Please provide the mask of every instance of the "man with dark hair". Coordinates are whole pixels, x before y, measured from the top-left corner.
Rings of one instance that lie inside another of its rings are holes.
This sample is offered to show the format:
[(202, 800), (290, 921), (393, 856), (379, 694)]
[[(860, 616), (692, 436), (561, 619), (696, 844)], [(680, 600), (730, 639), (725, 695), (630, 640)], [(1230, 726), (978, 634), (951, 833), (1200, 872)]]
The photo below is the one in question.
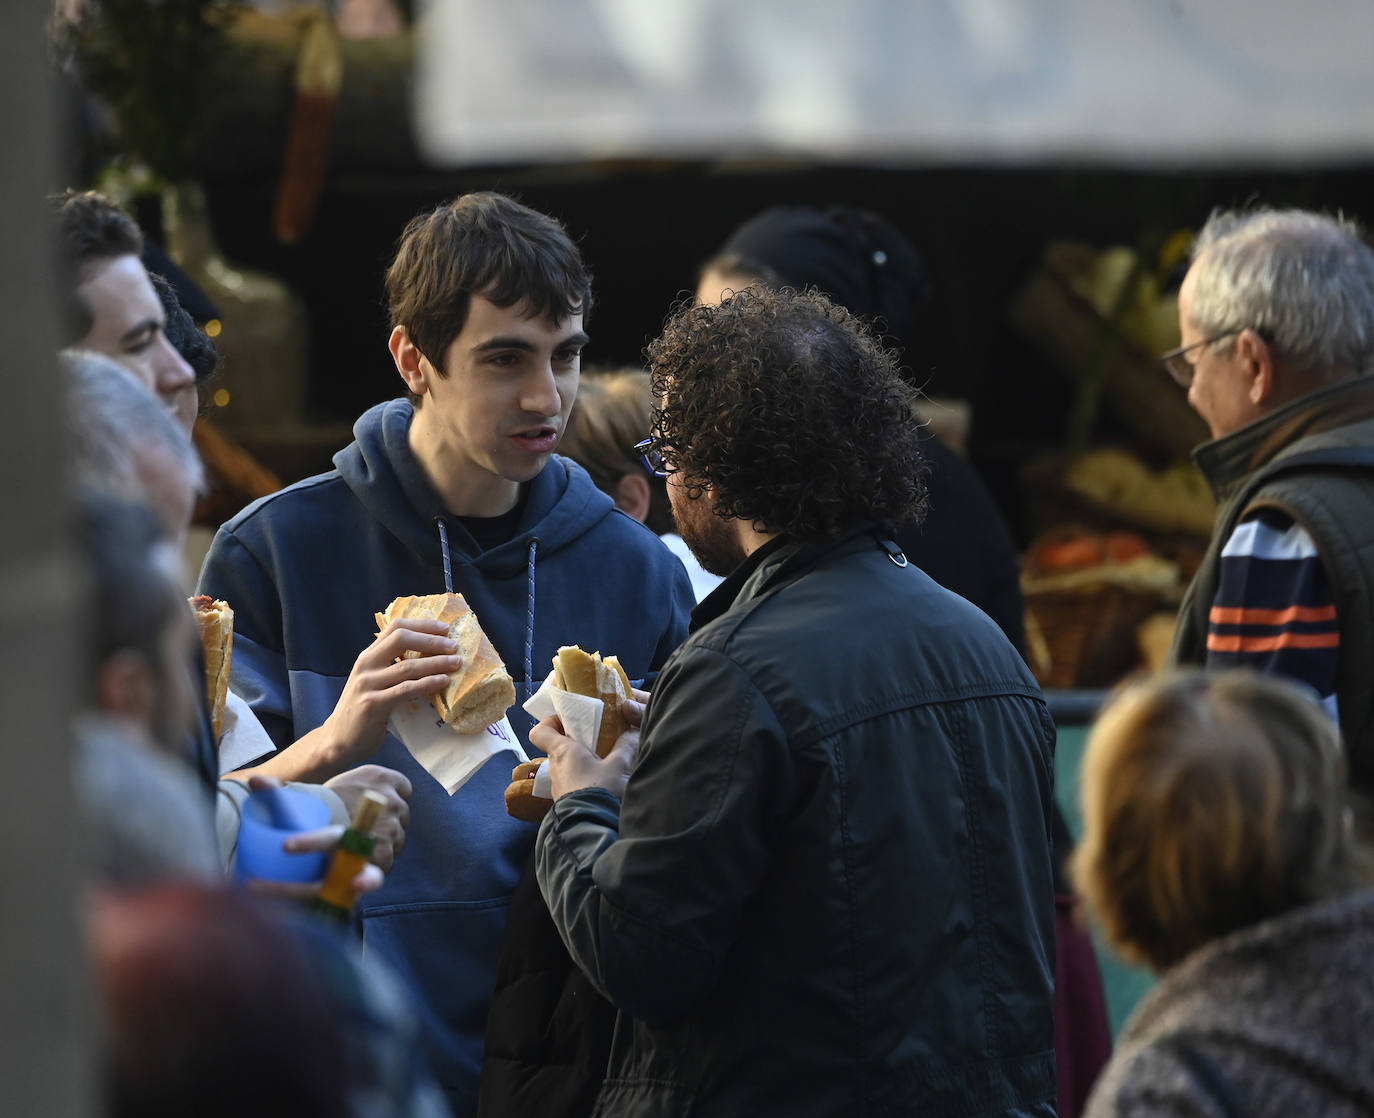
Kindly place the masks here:
[(640, 742), (627, 734), (604, 761), (542, 722), (530, 738), (549, 753), (554, 803), (535, 844), (539, 885), (574, 960), (621, 1012), (596, 1113), (1053, 1115), (1055, 1094), (1052, 1001), (1054, 950), (1050, 845), (1053, 728), (1037, 686), (1013, 648), (987, 616), (906, 562), (888, 527), (916, 516), (924, 499), (917, 426), (890, 356), (849, 314), (818, 295), (757, 289), (680, 311), (649, 349), (656, 406), (650, 456), (666, 473), (679, 531), (706, 568), (729, 577), (693, 611), (693, 633), (663, 667), (644, 716)]
[[(702, 269), (696, 291), (698, 302), (718, 303), (725, 292), (759, 284), (773, 288), (816, 289), (867, 323), (898, 348), (906, 374), (919, 389), (927, 379), (920, 363), (929, 346), (931, 279), (917, 249), (902, 232), (878, 214), (850, 206), (832, 205), (823, 209), (811, 206), (777, 206), (759, 213), (738, 226)], [(894, 526), (894, 537), (912, 563), (989, 614), (1018, 649), (1025, 651), (1024, 608), (1020, 586), (1020, 562), (1012, 536), (999, 508), (971, 463), (926, 427), (921, 450), (928, 471), (929, 509), (919, 521)]]
[(194, 372), (165, 335), (166, 314), (141, 259), (143, 237), (136, 224), (110, 200), (95, 192), (69, 193), (57, 205), (56, 217), (63, 275), (70, 317), (68, 344), (101, 353), (118, 362), (160, 398), (189, 434), (199, 411)]
[(1213, 439), (1197, 448), (1194, 456), (1218, 498), (1219, 512), (1211, 545), (1182, 604), (1171, 657), (1175, 663), (1248, 668), (1298, 679), (1311, 686), (1340, 725), (1349, 755), (1352, 785), (1366, 795), (1374, 790), (1374, 467), (1374, 254), (1352, 222), (1296, 209), (1214, 213), (1199, 233), (1178, 300), (1181, 346), (1164, 357), (1166, 367), (1211, 429)]
[[(461, 591), (514, 679), (519, 700), (536, 690), (560, 644), (617, 654), (632, 678), (649, 680), (683, 636), (691, 592), (681, 566), (646, 529), (619, 513), (580, 468), (554, 455), (577, 390), (591, 283), (576, 248), (558, 222), (498, 194), (470, 194), (414, 219), (403, 234), (386, 282), (393, 322), (389, 350), (414, 403), (400, 398), (371, 409), (355, 425), (355, 442), (335, 456), (336, 469), (255, 503), (220, 530), (201, 574), (201, 591), (231, 601), (237, 613), (232, 679), (278, 744), (275, 775), (310, 780), (331, 766), (365, 759), (357, 746), (343, 747), (338, 726), (372, 724), (379, 763), (404, 771), (413, 787), (407, 847), (382, 889), (361, 904), (365, 940), (414, 983), (437, 1071), (457, 1115), (474, 1112), (489, 1007), (512, 895), (530, 858), (534, 829), (505, 814), (506, 763), (487, 764), (451, 795), (386, 728), (386, 716), (344, 684), (354, 657), (374, 640), (374, 614), (399, 595)], [(416, 651), (448, 652), (446, 638), (416, 633)], [(523, 746), (529, 721), (512, 707), (511, 724)], [(380, 671), (408, 671), (408, 661)]]

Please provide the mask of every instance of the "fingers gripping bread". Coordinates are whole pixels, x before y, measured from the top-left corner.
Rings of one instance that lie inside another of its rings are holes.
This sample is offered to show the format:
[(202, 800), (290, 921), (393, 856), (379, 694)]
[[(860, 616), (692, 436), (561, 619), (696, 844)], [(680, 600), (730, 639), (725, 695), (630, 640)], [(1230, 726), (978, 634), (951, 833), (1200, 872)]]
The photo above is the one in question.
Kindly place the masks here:
[(197, 595), (190, 600), (196, 620), (204, 652), (206, 671), (206, 689), (216, 741), (221, 735), (231, 664), (234, 612), (224, 600), (212, 600), (208, 595)]
[[(563, 646), (553, 660), (555, 684), (563, 690), (603, 700), (603, 714), (596, 744), (597, 755), (605, 757), (629, 725), (622, 712), (622, 702), (632, 696), (629, 679), (615, 656), (601, 657), (599, 653), (589, 654), (577, 646)], [(534, 776), (544, 762), (543, 758), (517, 765), (512, 772), (512, 781), (505, 793), (506, 809), (513, 818), (538, 823), (552, 806), (552, 799), (534, 795)]]
[[(459, 670), (451, 674), (448, 687), (432, 695), (431, 700), (438, 714), (460, 734), (477, 733), (501, 719), (516, 697), (513, 683), (501, 659), (482, 630), (473, 611), (459, 594), (398, 597), (381, 613), (375, 615), (379, 628), (401, 618), (436, 619), (449, 625), (449, 637), (457, 643), (463, 663)], [(408, 651), (406, 657), (417, 657), (419, 653)]]

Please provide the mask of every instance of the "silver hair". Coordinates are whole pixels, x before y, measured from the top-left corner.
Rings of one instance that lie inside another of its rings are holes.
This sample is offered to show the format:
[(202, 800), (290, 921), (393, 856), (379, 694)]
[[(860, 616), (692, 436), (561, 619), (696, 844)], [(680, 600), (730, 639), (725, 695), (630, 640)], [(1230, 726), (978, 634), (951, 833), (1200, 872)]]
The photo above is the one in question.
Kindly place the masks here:
[(139, 498), (145, 494), (135, 466), (138, 450), (151, 444), (177, 463), (186, 473), (196, 494), (204, 493), (207, 483), (201, 459), (185, 432), (154, 394), (118, 363), (99, 353), (69, 348), (58, 355), (66, 396), (69, 466), (73, 483)]
[(1338, 371), (1364, 372), (1374, 360), (1374, 252), (1362, 239), (1359, 227), (1347, 218), (1304, 211), (1264, 208), (1247, 211), (1214, 210), (1195, 240), (1192, 253), (1196, 273), (1189, 308), (1191, 321), (1203, 335), (1252, 327), (1298, 370), (1320, 377)]

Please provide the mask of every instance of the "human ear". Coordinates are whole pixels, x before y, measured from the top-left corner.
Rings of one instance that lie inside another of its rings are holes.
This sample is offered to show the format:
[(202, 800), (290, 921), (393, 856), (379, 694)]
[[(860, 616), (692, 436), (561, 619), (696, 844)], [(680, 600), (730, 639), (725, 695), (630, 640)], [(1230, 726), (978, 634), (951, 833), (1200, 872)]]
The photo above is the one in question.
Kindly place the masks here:
[(617, 483), (613, 495), (616, 506), (641, 523), (646, 520), (650, 505), (651, 491), (648, 479), (640, 473), (634, 472), (623, 474)]
[(388, 342), (388, 346), (399, 374), (405, 382), (409, 391), (416, 396), (422, 396), (428, 392), (428, 373), (433, 370), (427, 359), (409, 337), (406, 327), (397, 324), (393, 329)]
[(1273, 353), (1265, 339), (1255, 330), (1247, 328), (1240, 333), (1237, 343), (1237, 353), (1249, 377), (1247, 395), (1250, 402), (1258, 408), (1275, 402), (1277, 387), (1275, 381), (1275, 362)]

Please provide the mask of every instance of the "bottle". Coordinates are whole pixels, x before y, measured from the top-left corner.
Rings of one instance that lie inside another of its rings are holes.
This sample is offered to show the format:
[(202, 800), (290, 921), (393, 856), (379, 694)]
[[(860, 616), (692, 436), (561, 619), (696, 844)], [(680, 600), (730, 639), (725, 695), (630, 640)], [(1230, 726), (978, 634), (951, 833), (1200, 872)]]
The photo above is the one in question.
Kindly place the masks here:
[(311, 903), (311, 911), (340, 925), (349, 923), (356, 899), (352, 882), (369, 860), (375, 841), (373, 832), (387, 803), (379, 793), (366, 790), (350, 824), (341, 837), (318, 893)]

